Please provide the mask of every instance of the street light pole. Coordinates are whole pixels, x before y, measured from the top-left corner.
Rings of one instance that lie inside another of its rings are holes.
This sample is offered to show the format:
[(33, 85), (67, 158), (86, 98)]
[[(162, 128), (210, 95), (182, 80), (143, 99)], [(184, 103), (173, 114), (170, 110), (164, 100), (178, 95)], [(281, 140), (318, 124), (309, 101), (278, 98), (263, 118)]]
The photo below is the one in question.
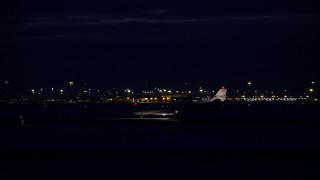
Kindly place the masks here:
[(73, 90), (74, 82), (70, 81), (69, 83), (70, 93), (70, 99), (72, 102), (73, 98)]
[(52, 97), (52, 102), (54, 99), (54, 88), (51, 88), (52, 95), (51, 93)]
[(252, 91), (251, 86), (252, 86), (252, 82), (250, 81), (247, 82), (248, 88), (248, 97), (251, 98), (252, 96), (251, 89)]

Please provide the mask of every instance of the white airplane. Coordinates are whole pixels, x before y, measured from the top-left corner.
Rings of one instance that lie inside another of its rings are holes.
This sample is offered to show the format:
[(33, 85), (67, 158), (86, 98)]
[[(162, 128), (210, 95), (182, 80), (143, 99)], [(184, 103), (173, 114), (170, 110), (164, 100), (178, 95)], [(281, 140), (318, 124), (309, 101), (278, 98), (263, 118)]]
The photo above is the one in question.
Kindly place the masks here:
[(226, 99), (226, 97), (227, 89), (223, 87), (219, 89), (215, 96), (211, 99), (203, 101), (198, 102), (201, 103), (215, 102), (220, 101), (220, 102), (224, 102)]
[(139, 118), (143, 118), (145, 116), (161, 116), (163, 117), (170, 116), (170, 117), (175, 115), (179, 112), (178, 111), (170, 112), (167, 111), (169, 110), (155, 110), (153, 111), (147, 111), (135, 112), (132, 114), (139, 116), (141, 117)]
[[(173, 111), (165, 110), (153, 110), (151, 111), (145, 111), (135, 112), (132, 114), (139, 116), (142, 118), (145, 116), (155, 116), (160, 117), (158, 116), (167, 117), (172, 117), (176, 116), (181, 112), (178, 110)], [(202, 101), (195, 103), (196, 104), (202, 105), (216, 103), (223, 102), (227, 99), (226, 98), (227, 89), (223, 87), (220, 89), (219, 89), (215, 96), (211, 99), (210, 100)]]

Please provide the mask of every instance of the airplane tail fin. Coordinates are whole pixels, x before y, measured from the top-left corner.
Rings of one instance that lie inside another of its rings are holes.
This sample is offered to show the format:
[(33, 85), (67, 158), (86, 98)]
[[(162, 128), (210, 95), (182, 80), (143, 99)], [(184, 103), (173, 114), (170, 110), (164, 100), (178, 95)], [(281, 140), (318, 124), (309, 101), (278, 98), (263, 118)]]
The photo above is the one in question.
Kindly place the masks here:
[(227, 89), (223, 87), (220, 89), (219, 90), (216, 94), (213, 99), (213, 101), (219, 101), (223, 102), (227, 99), (226, 98)]

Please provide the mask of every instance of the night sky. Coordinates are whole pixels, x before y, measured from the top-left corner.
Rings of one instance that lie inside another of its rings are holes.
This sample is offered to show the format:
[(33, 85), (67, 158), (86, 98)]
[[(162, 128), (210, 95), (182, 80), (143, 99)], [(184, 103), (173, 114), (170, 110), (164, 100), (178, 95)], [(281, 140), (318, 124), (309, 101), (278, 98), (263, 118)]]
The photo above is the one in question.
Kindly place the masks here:
[(0, 78), (2, 82), (8, 79), (15, 87), (24, 88), (49, 88), (64, 85), (69, 81), (74, 81), (76, 85), (86, 82), (94, 88), (127, 87), (133, 88), (161, 86), (163, 87), (182, 88), (186, 82), (194, 86), (200, 86), (216, 89), (223, 85), (232, 88), (240, 88), (246, 85), (247, 80), (253, 81), (256, 87), (270, 89), (299, 89), (304, 88), (312, 81), (319, 82), (320, 78), (319, 68), (320, 52), (320, 15), (319, 8), (311, 1), (241, 1), (237, 0), (221, 1), (166, 1), (154, 2), (150, 0), (140, 1), (122, 1), (118, 0), (106, 1), (80, 1), (76, 0), (62, 1), (24, 1), (13, 0), (1, 3), (0, 32)]

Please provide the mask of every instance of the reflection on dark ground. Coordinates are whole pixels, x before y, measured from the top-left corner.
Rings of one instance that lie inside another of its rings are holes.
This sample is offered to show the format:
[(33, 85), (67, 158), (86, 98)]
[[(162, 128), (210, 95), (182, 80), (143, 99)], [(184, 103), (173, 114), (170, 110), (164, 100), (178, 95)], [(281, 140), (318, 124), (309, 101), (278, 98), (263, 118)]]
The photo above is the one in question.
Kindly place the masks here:
[(0, 173), (1, 179), (25, 178), (42, 179), (75, 178), (79, 179), (98, 178), (144, 178), (148, 179), (179, 178), (192, 178), (211, 179), (216, 177), (223, 178), (282, 179), (319, 179), (320, 158), (319, 154), (320, 146), (318, 142), (319, 136), (319, 123), (314, 118), (307, 121), (295, 119), (291, 122), (287, 119), (283, 121), (276, 121), (276, 115), (274, 119), (259, 121), (259, 118), (252, 118), (247, 121), (235, 118), (229, 121), (213, 118), (202, 122), (195, 119), (191, 121), (146, 121), (110, 121), (102, 123), (91, 123), (90, 119), (83, 120), (81, 124), (74, 120), (66, 124), (60, 123), (38, 123), (40, 119), (24, 126), (9, 124), (3, 124), (0, 128), (1, 152)]

